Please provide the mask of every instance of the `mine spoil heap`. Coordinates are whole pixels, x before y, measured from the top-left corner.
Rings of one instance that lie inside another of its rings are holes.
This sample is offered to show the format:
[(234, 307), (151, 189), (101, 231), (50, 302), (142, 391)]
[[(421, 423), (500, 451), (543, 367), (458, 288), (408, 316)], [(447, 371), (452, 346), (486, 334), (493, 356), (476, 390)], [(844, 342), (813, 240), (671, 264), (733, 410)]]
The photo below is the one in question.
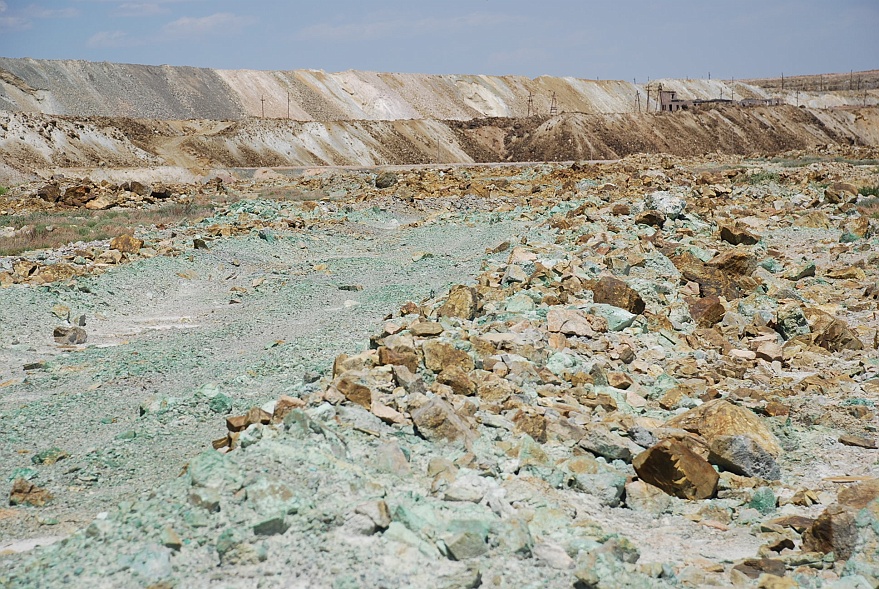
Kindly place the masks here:
[[(62, 542), (1, 562), (0, 579), (9, 586), (84, 584), (123, 586), (273, 586), (574, 587), (739, 586), (875, 587), (879, 572), (879, 491), (875, 405), (879, 397), (879, 276), (874, 153), (852, 150), (816, 161), (799, 152), (778, 163), (730, 157), (689, 161), (665, 156), (634, 156), (613, 164), (329, 172), (293, 179), (277, 176), (237, 185), (244, 194), (283, 189), (288, 198), (243, 198), (190, 227), (144, 230), (83, 251), (20, 257), (0, 275), (5, 284), (63, 284), (116, 267), (184, 256), (192, 260), (247, 238), (276, 249), (327, 228), (343, 234), (370, 219), (408, 217), (389, 232), (468, 224), (475, 231), (514, 220), (522, 229), (485, 250), (479, 275), (455, 277), (447, 293), (417, 302), (400, 301), (362, 346), (337, 356), (323, 373), (308, 374), (272, 400), (248, 407), (216, 384), (202, 387), (186, 401), (155, 398), (141, 404), (138, 428), (209, 407), (208, 415), (225, 414), (225, 433), (189, 461), (180, 476), (114, 507)], [(63, 487), (41, 488), (40, 479), (21, 475), (10, 486), (9, 503), (35, 511), (65, 500)], [(63, 448), (33, 456), (36, 472), (51, 472), (72, 459)], [(55, 338), (68, 349), (83, 345), (87, 330), (71, 317)], [(60, 198), (30, 198), (44, 207), (87, 207), (91, 201), (62, 203)], [(230, 294), (244, 314), (256, 285)], [(362, 287), (343, 275), (339, 288), (355, 297)], [(334, 199), (307, 200), (319, 186), (324, 195), (343, 186)], [(411, 264), (430, 263), (431, 252), (413, 253)], [(131, 199), (158, 197), (129, 185)], [(312, 267), (314, 273), (333, 272), (331, 261)]]
[[(664, 80), (653, 84), (694, 105), (723, 92), (740, 100), (689, 111), (647, 114), (646, 88), (628, 82), (405, 74), (229, 71), (0, 58), (0, 247), (16, 252), (0, 261), (0, 495), (0, 587), (279, 587), (595, 588), (640, 587), (879, 588), (879, 116), (876, 72), (865, 72), (855, 93), (839, 78), (741, 82)], [(18, 245), (133, 214), (155, 214), (156, 224), (33, 251)]]

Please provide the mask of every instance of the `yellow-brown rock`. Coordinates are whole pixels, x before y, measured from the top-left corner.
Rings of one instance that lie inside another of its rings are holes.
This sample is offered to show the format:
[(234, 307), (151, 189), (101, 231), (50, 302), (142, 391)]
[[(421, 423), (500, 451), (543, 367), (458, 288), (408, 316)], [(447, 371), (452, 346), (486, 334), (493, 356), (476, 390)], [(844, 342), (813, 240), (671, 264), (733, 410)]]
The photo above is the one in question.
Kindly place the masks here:
[(136, 253), (143, 247), (143, 241), (129, 234), (122, 234), (110, 240), (110, 248), (125, 253)]
[(747, 409), (740, 407), (722, 399), (715, 399), (673, 418), (666, 423), (667, 427), (680, 428), (697, 434), (706, 439), (709, 443), (719, 436), (748, 435), (767, 452), (778, 457), (782, 450), (775, 436), (764, 423), (762, 419)]
[(456, 348), (450, 343), (438, 340), (427, 340), (422, 346), (424, 356), (425, 366), (434, 372), (438, 373), (448, 367), (455, 365), (467, 372), (473, 370), (474, 366), (472, 358), (465, 352)]
[(712, 498), (716, 492), (719, 475), (705, 459), (691, 451), (685, 444), (672, 440), (666, 440), (651, 447), (634, 458), (633, 465), (640, 479), (661, 489), (668, 494), (681, 498), (694, 500)]
[(451, 289), (446, 301), (437, 311), (437, 316), (444, 317), (455, 317), (468, 320), (473, 319), (476, 313), (477, 307), (477, 294), (474, 288), (461, 285), (457, 285)]

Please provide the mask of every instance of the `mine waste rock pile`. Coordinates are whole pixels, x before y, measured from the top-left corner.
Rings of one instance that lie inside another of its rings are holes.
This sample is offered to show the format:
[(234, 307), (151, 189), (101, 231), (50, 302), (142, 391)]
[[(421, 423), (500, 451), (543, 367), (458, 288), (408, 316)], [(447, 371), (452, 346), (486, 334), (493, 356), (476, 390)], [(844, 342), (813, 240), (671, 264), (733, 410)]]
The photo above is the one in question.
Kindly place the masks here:
[[(263, 404), (242, 408), (217, 388), (204, 393), (225, 417), (225, 433), (205, 444), (178, 477), (114, 507), (68, 538), (0, 569), (0, 580), (13, 587), (66, 582), (81, 586), (444, 587), (879, 587), (879, 351), (879, 227), (876, 166), (787, 154), (784, 160), (631, 156), (616, 163), (395, 171), (394, 175), (339, 171), (321, 178), (349, 187), (335, 199), (242, 200), (170, 237), (154, 229), (118, 241), (136, 262), (144, 247), (173, 256), (194, 252), (196, 234), (209, 247), (231, 239), (293, 240), (327, 225), (342, 231), (358, 211), (405, 208), (419, 217), (409, 227), (471, 222), (478, 232), (484, 223), (515, 219), (526, 229), (485, 250), (478, 276), (449, 276), (449, 290), (421, 301), (396, 301), (368, 340)], [(16, 480), (9, 501), (42, 509), (51, 492)], [(254, 192), (297, 182), (300, 195), (320, 177), (267, 180), (247, 186)], [(30, 282), (22, 257), (5, 276), (6, 283)], [(476, 211), (490, 212), (494, 220), (476, 220)]]

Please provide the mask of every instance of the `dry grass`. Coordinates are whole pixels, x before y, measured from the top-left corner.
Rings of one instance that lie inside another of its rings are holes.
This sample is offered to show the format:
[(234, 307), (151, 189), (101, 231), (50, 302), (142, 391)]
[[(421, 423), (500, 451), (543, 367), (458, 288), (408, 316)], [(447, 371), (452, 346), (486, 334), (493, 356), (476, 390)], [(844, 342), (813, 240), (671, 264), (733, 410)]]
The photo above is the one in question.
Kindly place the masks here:
[(858, 209), (861, 214), (867, 216), (874, 218), (879, 219), (879, 196), (866, 199), (858, 205)]
[(16, 255), (26, 251), (58, 247), (72, 242), (106, 239), (124, 233), (132, 233), (137, 226), (166, 225), (175, 225), (185, 221), (191, 221), (210, 215), (219, 203), (173, 203), (153, 209), (113, 209), (101, 211), (77, 210), (48, 212), (44, 211), (5, 218), (3, 223), (18, 230), (14, 237), (0, 237), (0, 256)]

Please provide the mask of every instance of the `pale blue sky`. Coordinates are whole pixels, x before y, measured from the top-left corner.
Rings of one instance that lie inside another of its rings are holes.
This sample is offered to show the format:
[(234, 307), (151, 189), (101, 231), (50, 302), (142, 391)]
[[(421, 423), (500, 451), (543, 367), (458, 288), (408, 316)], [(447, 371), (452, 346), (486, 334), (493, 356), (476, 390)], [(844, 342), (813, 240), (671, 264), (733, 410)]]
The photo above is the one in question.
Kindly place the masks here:
[(228, 69), (322, 69), (328, 71), (355, 69), (392, 72), (545, 75), (646, 81), (647, 77), (695, 77), (738, 78), (879, 69), (879, 0), (684, 0), (674, 1), (452, 0), (444, 2), (336, 0), (301, 2), (251, 0), (0, 0), (0, 56), (182, 65)]

